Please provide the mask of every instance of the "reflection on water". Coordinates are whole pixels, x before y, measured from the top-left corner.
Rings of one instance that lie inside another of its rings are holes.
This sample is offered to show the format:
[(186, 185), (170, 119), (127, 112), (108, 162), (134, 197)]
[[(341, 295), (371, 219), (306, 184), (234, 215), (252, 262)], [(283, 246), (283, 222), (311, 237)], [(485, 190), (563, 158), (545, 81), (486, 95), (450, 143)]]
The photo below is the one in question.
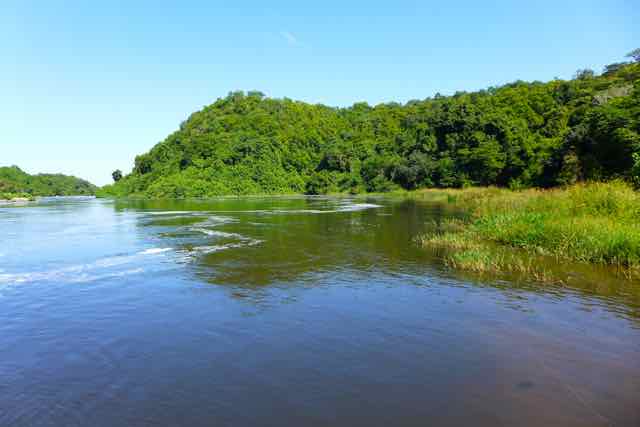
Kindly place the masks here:
[(509, 294), (520, 290), (562, 296), (574, 292), (598, 297), (597, 303), (630, 317), (640, 317), (640, 284), (607, 267), (545, 259), (540, 259), (549, 271), (562, 280), (562, 284), (541, 283), (518, 276), (495, 277), (443, 271), (437, 257), (414, 243), (415, 237), (429, 229), (431, 224), (457, 214), (445, 205), (405, 199), (360, 200), (327, 198), (256, 198), (252, 199), (223, 199), (216, 202), (179, 202), (155, 201), (119, 202), (116, 209), (144, 212), (140, 225), (165, 238), (185, 260), (192, 260), (192, 270), (201, 279), (213, 284), (252, 288), (275, 284), (282, 285), (314, 277), (316, 273), (352, 270), (374, 274), (388, 273), (421, 274), (456, 277), (476, 286), (490, 286)]
[(203, 201), (120, 201), (56, 199), (20, 207), (0, 207), (0, 392), (0, 425), (256, 425), (640, 425), (640, 284), (623, 278), (606, 268), (544, 260), (565, 284), (540, 284), (523, 277), (492, 277), (462, 274), (445, 269), (436, 257), (415, 244), (415, 238), (435, 222), (456, 214), (445, 205), (393, 198), (274, 197), (270, 198), (231, 198)]

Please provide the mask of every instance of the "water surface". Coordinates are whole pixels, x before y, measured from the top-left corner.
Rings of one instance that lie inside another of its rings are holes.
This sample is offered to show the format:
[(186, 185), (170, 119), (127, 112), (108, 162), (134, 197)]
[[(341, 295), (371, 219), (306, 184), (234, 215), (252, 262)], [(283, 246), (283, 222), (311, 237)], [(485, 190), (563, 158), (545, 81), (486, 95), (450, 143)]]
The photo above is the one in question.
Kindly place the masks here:
[(567, 285), (542, 285), (522, 278), (476, 277), (449, 271), (413, 240), (431, 224), (455, 213), (445, 206), (421, 201), (386, 198), (226, 198), (210, 201), (113, 201), (89, 199), (47, 199), (25, 206), (0, 206), (0, 426), (212, 426), (237, 425), (294, 426), (556, 425), (571, 426), (640, 425), (640, 286), (598, 268), (565, 265), (572, 278)]

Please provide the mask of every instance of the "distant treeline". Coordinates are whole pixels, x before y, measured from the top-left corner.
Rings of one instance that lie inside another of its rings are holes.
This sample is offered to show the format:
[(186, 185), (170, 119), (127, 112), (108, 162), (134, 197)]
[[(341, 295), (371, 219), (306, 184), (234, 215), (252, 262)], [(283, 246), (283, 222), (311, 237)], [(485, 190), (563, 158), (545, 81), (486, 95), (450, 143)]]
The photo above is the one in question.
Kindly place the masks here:
[(172, 134), (145, 154), (136, 157), (132, 174), (122, 177), (118, 170), (114, 174), (115, 184), (103, 188), (100, 194), (117, 196), (140, 195), (155, 197), (201, 197), (232, 194), (362, 192), (376, 192), (424, 187), (464, 187), (472, 185), (494, 185), (516, 188), (564, 185), (584, 180), (606, 180), (618, 177), (632, 182), (640, 177), (640, 50), (631, 53), (632, 61), (608, 65), (600, 76), (590, 70), (579, 70), (574, 79), (527, 83), (521, 81), (472, 93), (463, 92), (400, 104), (390, 103), (374, 106), (359, 102), (349, 108), (335, 108), (284, 99), (269, 99), (259, 92), (235, 92), (195, 113)]
[(95, 194), (97, 187), (87, 181), (71, 176), (59, 174), (45, 174), (31, 175), (26, 173), (16, 166), (9, 167), (0, 167), (0, 198), (10, 198), (16, 196), (58, 196), (81, 195), (91, 195)]

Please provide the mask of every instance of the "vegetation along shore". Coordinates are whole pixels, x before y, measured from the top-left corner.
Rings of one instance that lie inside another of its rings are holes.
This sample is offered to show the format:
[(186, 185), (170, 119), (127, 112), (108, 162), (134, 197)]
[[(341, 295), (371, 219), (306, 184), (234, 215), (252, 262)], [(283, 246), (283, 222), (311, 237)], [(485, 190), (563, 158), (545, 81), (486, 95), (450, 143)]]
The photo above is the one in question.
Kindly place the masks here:
[(419, 241), (425, 247), (436, 251), (450, 267), (477, 272), (496, 272), (538, 274), (542, 280), (548, 279), (538, 257), (552, 257), (560, 261), (566, 260), (615, 266), (628, 277), (637, 277), (640, 272), (640, 194), (622, 180), (606, 183), (583, 183), (564, 188), (546, 190), (532, 189), (516, 191), (494, 188), (478, 188), (426, 191), (421, 195), (428, 199), (445, 201), (465, 213), (461, 218), (434, 225), (433, 231), (420, 237)]
[(36, 197), (41, 196), (61, 196), (84, 195), (94, 195), (98, 187), (86, 181), (75, 177), (59, 174), (43, 174), (31, 175), (23, 171), (17, 166), (0, 167), (0, 200), (32, 200)]
[(588, 180), (607, 180), (618, 178), (637, 182), (640, 175), (640, 53), (634, 51), (631, 61), (608, 65), (600, 76), (589, 70), (578, 71), (574, 79), (527, 83), (521, 81), (472, 93), (462, 92), (399, 104), (388, 103), (375, 106), (359, 103), (347, 108), (336, 108), (283, 99), (269, 99), (259, 92), (234, 92), (193, 114), (173, 133), (146, 153), (136, 157), (133, 171), (124, 177), (120, 171), (113, 172), (115, 183), (100, 189), (100, 196), (203, 197), (230, 195), (305, 193), (309, 194), (381, 192), (429, 187), (447, 188), (494, 185), (513, 188), (550, 187)]
[[(536, 262), (531, 254), (620, 267), (627, 272), (636, 272), (640, 263), (640, 198), (632, 186), (640, 185), (640, 49), (628, 54), (632, 61), (610, 64), (600, 76), (590, 70), (579, 70), (573, 79), (526, 83), (521, 81), (472, 93), (463, 92), (400, 104), (392, 103), (370, 106), (362, 102), (349, 108), (335, 108), (284, 99), (270, 99), (258, 92), (236, 92), (191, 115), (176, 131), (146, 153), (137, 157), (131, 175), (114, 172), (114, 184), (99, 189), (98, 196), (203, 197), (226, 195), (307, 193), (312, 194), (385, 192), (433, 188), (441, 189), (423, 194), (430, 197), (443, 197), (467, 213), (466, 219), (438, 225), (434, 232), (420, 238), (423, 245), (440, 251), (449, 266), (480, 272), (489, 270), (536, 273)], [(528, 253), (525, 263), (514, 254), (513, 247)]]
[(92, 194), (105, 197), (198, 198), (230, 195), (364, 193), (438, 188), (422, 193), (426, 197), (444, 197), (467, 214), (463, 220), (446, 222), (420, 239), (424, 246), (440, 250), (449, 266), (470, 270), (532, 270), (534, 265), (517, 262), (505, 248), (518, 248), (531, 254), (620, 267), (635, 272), (640, 265), (640, 197), (633, 187), (640, 185), (640, 49), (629, 54), (632, 61), (610, 64), (600, 76), (590, 70), (579, 70), (571, 81), (517, 82), (472, 93), (463, 92), (400, 104), (388, 103), (372, 107), (362, 102), (349, 108), (335, 108), (284, 99), (269, 99), (259, 92), (235, 92), (193, 114), (176, 131), (146, 153), (136, 157), (133, 171), (125, 176), (118, 170), (113, 173), (114, 184), (98, 189), (84, 181), (61, 175), (28, 175), (16, 167), (0, 169), (0, 191), (2, 198), (31, 197), (42, 195)]

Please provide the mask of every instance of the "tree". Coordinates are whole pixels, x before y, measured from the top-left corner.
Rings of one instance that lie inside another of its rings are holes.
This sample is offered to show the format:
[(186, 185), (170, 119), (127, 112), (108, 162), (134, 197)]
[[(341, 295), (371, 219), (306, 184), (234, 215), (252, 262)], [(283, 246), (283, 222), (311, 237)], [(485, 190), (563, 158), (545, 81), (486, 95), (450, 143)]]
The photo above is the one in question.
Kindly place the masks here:
[(121, 170), (117, 169), (119, 170), (115, 170), (112, 174), (112, 177), (115, 183), (121, 180), (123, 176)]
[(58, 174), (43, 174), (31, 175), (26, 173), (16, 166), (10, 167), (0, 167), (0, 193), (27, 193), (34, 196), (73, 195), (88, 195), (95, 194), (96, 187), (88, 182), (75, 177)]
[(575, 74), (575, 79), (582, 80), (584, 80), (592, 78), (595, 76), (595, 72), (593, 70), (589, 69), (579, 69)]
[(603, 74), (606, 75), (610, 75), (617, 72), (630, 63), (627, 62), (616, 62), (618, 63), (614, 63), (606, 65), (605, 65)]
[(638, 49), (635, 49), (626, 55), (626, 57), (632, 58), (635, 62), (640, 62), (640, 48), (636, 48)]
[(474, 92), (458, 92), (453, 96), (441, 95), (404, 104), (390, 103), (375, 105), (360, 103), (342, 109), (284, 99), (271, 99), (257, 92), (233, 92), (189, 116), (179, 129), (146, 153), (136, 157), (133, 171), (124, 178), (114, 173), (115, 182), (102, 193), (119, 196), (138, 194), (156, 197), (204, 197), (220, 195), (386, 191), (396, 188), (413, 189), (423, 187), (458, 187), (468, 185), (509, 185), (514, 188), (568, 184), (584, 179), (640, 178), (637, 156), (631, 156), (640, 152), (640, 64), (626, 62), (607, 65), (606, 74), (598, 75), (591, 70), (579, 70), (572, 80), (528, 83), (519, 81)]

